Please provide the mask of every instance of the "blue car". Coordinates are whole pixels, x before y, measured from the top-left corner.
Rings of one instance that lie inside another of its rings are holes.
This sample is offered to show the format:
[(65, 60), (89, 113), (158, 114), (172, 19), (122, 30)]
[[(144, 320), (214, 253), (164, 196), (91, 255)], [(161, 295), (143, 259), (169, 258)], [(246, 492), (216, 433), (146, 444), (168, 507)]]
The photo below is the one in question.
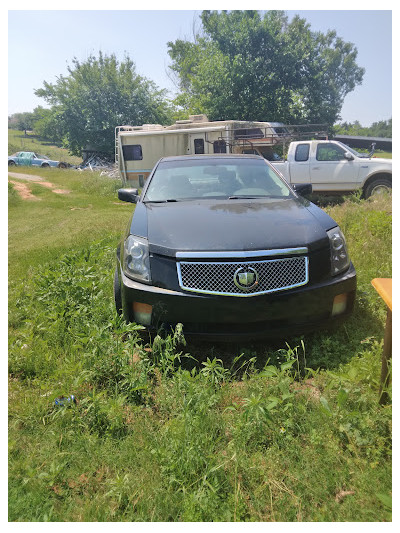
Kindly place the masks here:
[(8, 157), (8, 166), (31, 166), (48, 167), (67, 168), (68, 164), (64, 162), (56, 161), (51, 160), (45, 156), (37, 154), (34, 152), (17, 152), (17, 153)]

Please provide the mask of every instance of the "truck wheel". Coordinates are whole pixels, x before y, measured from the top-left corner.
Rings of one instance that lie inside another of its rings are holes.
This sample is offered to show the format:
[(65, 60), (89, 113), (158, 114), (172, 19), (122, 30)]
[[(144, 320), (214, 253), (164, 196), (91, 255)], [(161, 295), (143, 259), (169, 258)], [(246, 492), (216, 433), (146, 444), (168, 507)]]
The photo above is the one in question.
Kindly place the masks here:
[(16, 163), (15, 162), (11, 160), (11, 161), (8, 162), (8, 166), (16, 166)]
[(118, 315), (122, 316), (122, 301), (121, 290), (120, 286), (118, 270), (118, 265), (115, 270), (114, 279), (113, 291), (114, 293), (114, 299), (116, 310)]
[(47, 163), (43, 163), (41, 166), (42, 166), (42, 168), (51, 166)]
[(368, 198), (374, 194), (379, 194), (386, 193), (390, 192), (392, 188), (392, 184), (389, 178), (382, 177), (378, 177), (375, 179), (371, 180), (368, 184), (364, 189), (364, 194), (365, 198)]
[(62, 162), (61, 161), (58, 165), (58, 168), (67, 168), (67, 167), (66, 163)]

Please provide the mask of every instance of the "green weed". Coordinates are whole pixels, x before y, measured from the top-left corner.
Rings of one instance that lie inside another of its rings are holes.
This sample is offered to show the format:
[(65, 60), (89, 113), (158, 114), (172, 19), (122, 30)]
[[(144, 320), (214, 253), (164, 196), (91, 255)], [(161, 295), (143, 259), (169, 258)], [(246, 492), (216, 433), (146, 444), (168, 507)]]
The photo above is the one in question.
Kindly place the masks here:
[[(49, 217), (32, 205), (31, 245), (21, 237), (28, 228), (12, 192), (10, 197), (11, 249), (27, 246), (11, 259), (9, 304), (9, 521), (283, 521), (373, 522), (391, 520), (391, 406), (380, 407), (377, 401), (385, 308), (370, 286), (370, 276), (391, 275), (390, 204), (383, 197), (373, 201), (351, 200), (328, 209), (343, 224), (351, 254), (359, 274), (359, 289), (354, 314), (345, 324), (334, 331), (258, 345), (198, 346), (186, 343), (181, 324), (174, 331), (162, 332), (146, 345), (140, 336), (141, 326), (125, 323), (115, 312), (112, 300), (112, 282), (118, 233), (106, 216), (127, 220), (128, 211), (113, 205), (113, 187), (107, 185), (95, 203), (99, 237), (90, 232), (90, 216), (82, 217), (84, 230), (78, 243), (48, 238), (48, 254), (42, 254)], [(84, 183), (71, 176), (71, 206), (82, 207), (87, 200)], [(65, 199), (55, 199), (45, 190), (42, 202), (53, 211), (55, 225), (59, 223), (57, 212), (65, 209)], [(72, 394), (77, 398), (77, 404), (58, 408), (55, 398)], [(16, 265), (21, 257), (31, 267), (28, 274)]]

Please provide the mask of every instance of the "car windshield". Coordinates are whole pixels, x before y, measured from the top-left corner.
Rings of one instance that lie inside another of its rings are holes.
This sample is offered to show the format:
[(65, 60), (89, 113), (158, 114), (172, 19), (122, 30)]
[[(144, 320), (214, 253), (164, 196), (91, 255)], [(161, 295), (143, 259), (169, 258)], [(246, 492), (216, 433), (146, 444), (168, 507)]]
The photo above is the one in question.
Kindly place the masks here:
[(194, 159), (161, 161), (157, 167), (154, 173), (144, 198), (144, 202), (161, 202), (209, 198), (233, 199), (244, 198), (257, 198), (266, 197), (281, 198), (293, 196), (290, 189), (274, 170), (264, 161), (260, 159), (241, 158), (239, 157), (230, 159), (222, 157), (218, 159)]

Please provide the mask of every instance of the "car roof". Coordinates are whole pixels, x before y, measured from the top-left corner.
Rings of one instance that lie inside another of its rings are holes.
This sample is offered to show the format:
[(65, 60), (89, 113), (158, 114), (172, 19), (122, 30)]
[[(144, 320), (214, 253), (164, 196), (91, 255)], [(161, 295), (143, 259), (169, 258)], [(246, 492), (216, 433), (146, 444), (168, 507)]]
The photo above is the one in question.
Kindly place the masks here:
[(162, 157), (159, 161), (179, 161), (191, 159), (191, 160), (200, 159), (216, 159), (227, 158), (231, 159), (236, 158), (259, 159), (264, 160), (263, 156), (252, 154), (197, 154), (195, 155), (190, 155), (170, 156)]

